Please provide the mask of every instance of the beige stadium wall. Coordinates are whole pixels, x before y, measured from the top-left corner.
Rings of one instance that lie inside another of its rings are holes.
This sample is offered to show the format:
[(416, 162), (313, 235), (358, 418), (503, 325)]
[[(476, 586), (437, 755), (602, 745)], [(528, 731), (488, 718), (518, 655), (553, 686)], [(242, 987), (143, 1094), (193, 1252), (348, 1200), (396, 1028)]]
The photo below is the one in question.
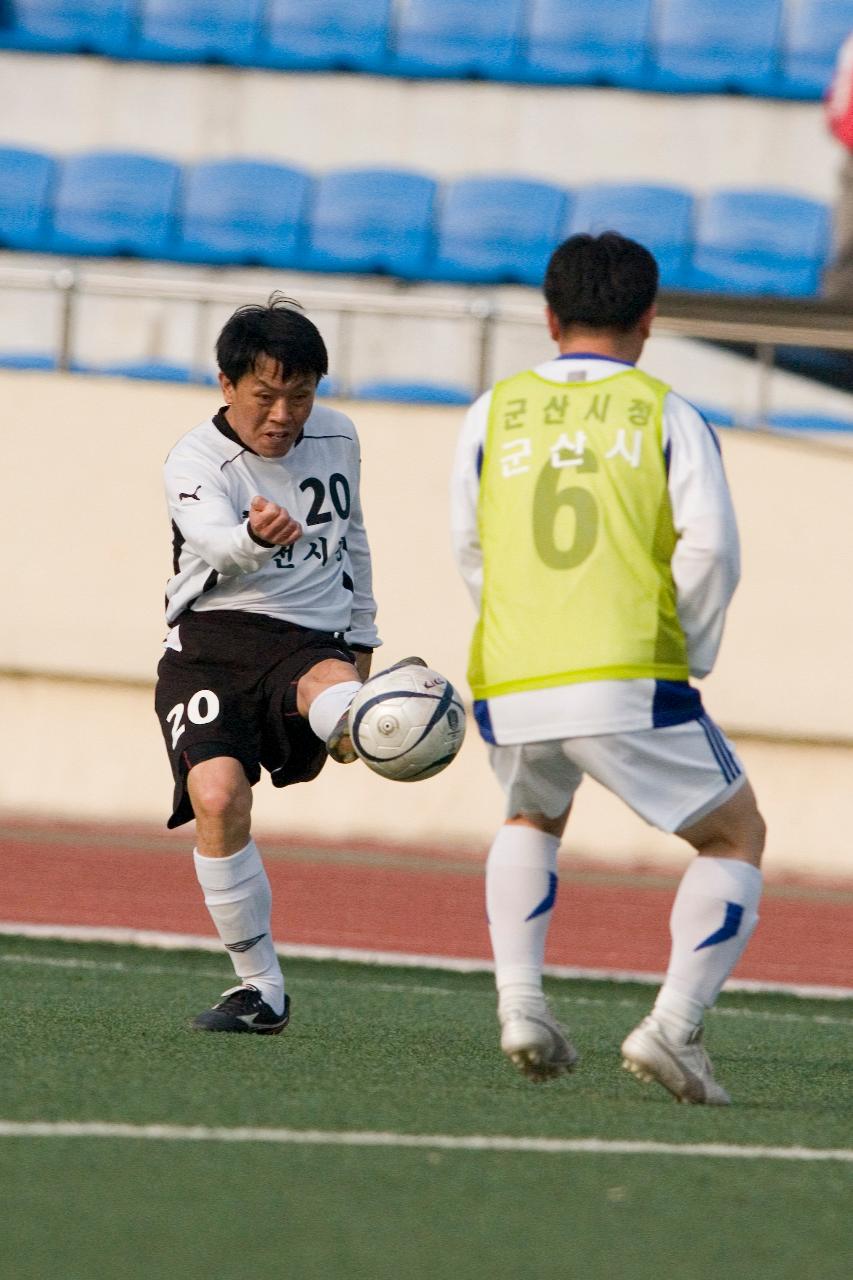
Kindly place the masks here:
[(833, 200), (844, 150), (828, 135), (820, 103), (729, 96), (645, 94), (622, 90), (343, 75), (289, 74), (223, 67), (130, 63), (97, 58), (0, 53), (0, 134), (6, 142), (63, 153), (90, 148), (115, 148), (153, 152), (182, 162), (241, 155), (303, 166), (315, 173), (338, 167), (396, 166), (422, 170), (444, 180), (475, 174), (518, 174), (566, 185), (602, 181), (664, 182), (700, 191), (725, 186), (772, 186)]
[[(163, 633), (161, 601), (170, 562), (170, 537), (159, 478), (163, 459), (174, 440), (217, 406), (216, 394), (204, 389), (73, 376), (3, 373), (5, 490), (2, 504), (4, 625), (0, 634), (0, 810), (78, 818), (161, 822), (168, 809), (171, 781), (151, 707), (151, 686)], [(723, 449), (741, 524), (744, 578), (732, 608), (718, 669), (702, 686), (707, 707), (737, 741), (771, 827), (767, 867), (780, 874), (848, 875), (853, 808), (853, 668), (848, 660), (853, 623), (848, 564), (853, 537), (853, 453), (812, 443), (727, 431)], [(373, 544), (380, 627), (389, 660), (420, 650), (467, 693), (464, 676), (472, 610), (452, 564), (448, 534), (447, 476), (460, 420), (458, 409), (359, 404), (350, 406), (363, 440), (364, 502)], [(359, 768), (328, 767), (313, 785), (276, 792), (264, 782), (256, 790), (257, 828), (327, 840), (368, 839), (484, 849), (501, 814), (501, 800), (473, 727), (458, 761), (440, 777), (416, 785), (390, 784)], [(566, 852), (633, 863), (670, 865), (686, 858), (682, 842), (653, 831), (589, 780), (577, 802)]]

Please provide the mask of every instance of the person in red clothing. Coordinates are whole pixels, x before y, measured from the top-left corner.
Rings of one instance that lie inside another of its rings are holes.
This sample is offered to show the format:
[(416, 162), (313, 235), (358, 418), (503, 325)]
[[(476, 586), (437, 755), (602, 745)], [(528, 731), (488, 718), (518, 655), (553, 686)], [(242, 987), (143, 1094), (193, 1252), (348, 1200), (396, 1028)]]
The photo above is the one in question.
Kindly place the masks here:
[(829, 130), (847, 148), (840, 174), (840, 187), (834, 214), (834, 241), (832, 261), (824, 276), (823, 290), (826, 297), (836, 302), (853, 304), (853, 31), (840, 48), (833, 79), (826, 101), (826, 113)]

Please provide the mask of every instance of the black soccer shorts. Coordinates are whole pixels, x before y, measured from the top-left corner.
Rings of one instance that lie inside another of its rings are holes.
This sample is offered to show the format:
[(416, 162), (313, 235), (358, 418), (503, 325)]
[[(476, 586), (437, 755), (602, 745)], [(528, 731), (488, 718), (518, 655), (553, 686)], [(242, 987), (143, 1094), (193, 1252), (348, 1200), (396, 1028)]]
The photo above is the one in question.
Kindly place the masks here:
[(188, 770), (205, 760), (225, 755), (239, 760), (252, 787), (259, 780), (262, 765), (278, 788), (317, 777), (327, 758), (325, 747), (296, 709), (297, 680), (316, 664), (331, 657), (354, 664), (354, 654), (341, 639), (330, 633), (315, 631), (261, 614), (221, 610), (185, 613), (179, 621), (180, 651), (168, 647), (159, 663), (155, 704), (175, 780), (173, 807), (167, 826), (172, 829), (194, 818), (187, 787)]

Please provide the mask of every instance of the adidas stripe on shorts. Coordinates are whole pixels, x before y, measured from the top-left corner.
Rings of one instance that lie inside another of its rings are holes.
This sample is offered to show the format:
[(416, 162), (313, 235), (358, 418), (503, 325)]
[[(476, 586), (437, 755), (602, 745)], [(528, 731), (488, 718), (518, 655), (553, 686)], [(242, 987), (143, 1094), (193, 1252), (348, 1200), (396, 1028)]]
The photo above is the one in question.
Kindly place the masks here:
[(677, 725), (625, 732), (516, 745), (490, 747), (491, 764), (506, 797), (508, 816), (522, 812), (556, 817), (566, 809), (586, 773), (616, 795), (649, 824), (672, 833), (696, 821), (729, 799), (745, 782), (745, 771), (730, 741), (709, 716), (705, 714)]

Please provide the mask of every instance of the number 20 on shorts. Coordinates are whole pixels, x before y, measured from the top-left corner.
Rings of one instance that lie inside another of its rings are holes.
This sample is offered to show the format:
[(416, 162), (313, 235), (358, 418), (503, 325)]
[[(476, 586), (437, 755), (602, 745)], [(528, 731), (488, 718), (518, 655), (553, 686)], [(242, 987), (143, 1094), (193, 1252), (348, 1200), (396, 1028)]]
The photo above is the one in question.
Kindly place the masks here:
[(171, 724), (171, 734), (172, 748), (175, 749), (180, 738), (185, 731), (184, 712), (191, 723), (202, 725), (209, 723), (216, 719), (220, 711), (220, 702), (218, 697), (212, 690), (202, 689), (193, 694), (186, 705), (182, 702), (177, 703), (166, 715), (166, 721)]

